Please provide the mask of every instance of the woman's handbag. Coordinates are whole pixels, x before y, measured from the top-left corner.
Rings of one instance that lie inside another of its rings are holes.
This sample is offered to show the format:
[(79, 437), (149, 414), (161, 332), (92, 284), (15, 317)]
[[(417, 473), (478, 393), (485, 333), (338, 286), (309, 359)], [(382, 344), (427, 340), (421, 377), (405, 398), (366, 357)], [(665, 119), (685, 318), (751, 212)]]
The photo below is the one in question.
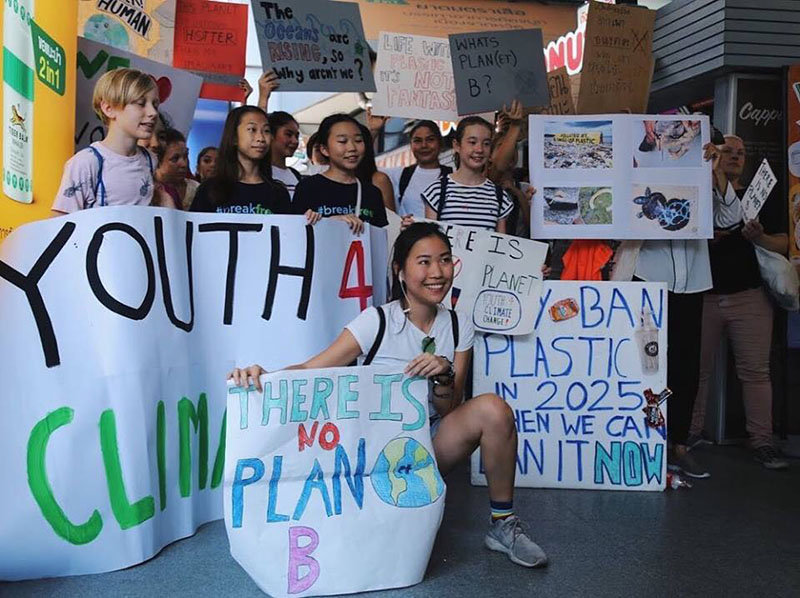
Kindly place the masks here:
[(779, 306), (788, 311), (798, 311), (800, 307), (800, 280), (794, 267), (784, 256), (764, 248), (754, 243), (755, 251), (762, 277), (767, 288)]

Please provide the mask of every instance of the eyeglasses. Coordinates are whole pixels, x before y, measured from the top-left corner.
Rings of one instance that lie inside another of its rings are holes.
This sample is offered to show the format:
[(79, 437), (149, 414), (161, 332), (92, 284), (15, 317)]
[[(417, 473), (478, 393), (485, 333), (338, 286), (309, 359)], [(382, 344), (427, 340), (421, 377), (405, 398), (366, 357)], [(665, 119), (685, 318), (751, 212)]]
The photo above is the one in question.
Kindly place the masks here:
[(423, 338), (421, 348), (423, 353), (435, 354), (436, 350), (435, 338), (433, 337), (427, 336)]

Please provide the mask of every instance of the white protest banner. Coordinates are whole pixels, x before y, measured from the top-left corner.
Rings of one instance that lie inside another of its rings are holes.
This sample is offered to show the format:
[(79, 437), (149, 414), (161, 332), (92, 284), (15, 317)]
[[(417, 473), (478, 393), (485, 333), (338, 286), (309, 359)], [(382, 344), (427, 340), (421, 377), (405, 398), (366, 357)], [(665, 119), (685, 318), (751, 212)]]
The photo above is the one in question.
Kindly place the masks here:
[(773, 172), (766, 158), (765, 158), (756, 172), (741, 201), (744, 215), (747, 221), (756, 219), (768, 196), (777, 183), (777, 178)]
[[(657, 405), (667, 379), (667, 292), (663, 283), (633, 283), (545, 281), (535, 334), (519, 337), (488, 335), (476, 338), (474, 358), (474, 394), (493, 392), (503, 397), (514, 410), (518, 434), (517, 487), (637, 490), (663, 490), (665, 486), (667, 401)], [(472, 457), (472, 484), (485, 484), (478, 450)]]
[(516, 335), (527, 334), (533, 331), (542, 282), (541, 269), (547, 254), (548, 246), (544, 243), (507, 235), (440, 222), (440, 227), (451, 241), (455, 267), (453, 287), (451, 291), (450, 303), (472, 320), (476, 330)]
[(607, 114), (588, 116), (566, 116), (534, 115), (529, 116), (529, 168), (536, 188), (531, 211), (531, 237), (546, 239), (674, 239), (711, 238), (713, 234), (711, 163), (703, 160), (702, 146), (711, 139), (708, 116), (684, 116)]
[(435, 463), (428, 421), (428, 383), (423, 377), (408, 378), (401, 372), (385, 366), (275, 372), (263, 377), (264, 393), (230, 387), (224, 491), (225, 521), (232, 554), (265, 593), (276, 596), (343, 594), (413, 585), (422, 580), (444, 510), (445, 485)]
[(264, 69), (274, 68), (280, 81), (280, 91), (376, 91), (369, 55), (369, 46), (365, 38), (358, 4), (347, 2), (333, 2), (329, 0), (280, 0), (273, 2), (251, 0), (258, 42)]
[(395, 33), (381, 32), (378, 42), (378, 54), (375, 69), (377, 91), (372, 100), (372, 112), (377, 115), (421, 119), (452, 121), (459, 120), (456, 107), (455, 90), (449, 43), (447, 39)]
[(75, 147), (76, 151), (85, 148), (93, 142), (102, 140), (105, 136), (105, 129), (101, 121), (92, 108), (92, 97), (96, 82), (107, 71), (123, 67), (136, 69), (151, 75), (157, 82), (160, 102), (159, 110), (172, 126), (188, 136), (194, 117), (194, 112), (203, 79), (186, 71), (157, 62), (84, 38), (78, 37), (76, 100)]
[(192, 534), (202, 523), (221, 518), (226, 396), (225, 374), (232, 366), (257, 363), (274, 369), (304, 360), (326, 347), (350, 321), (379, 296), (372, 297), (371, 248), (368, 236), (354, 238), (344, 224), (327, 220), (309, 228), (302, 217), (195, 214), (156, 208), (110, 207), (32, 223), (15, 230), (0, 247), (0, 378), (0, 479), (0, 579), (12, 580), (103, 572), (127, 567), (151, 558), (169, 543)]
[(550, 104), (549, 88), (543, 51), (542, 31), (539, 29), (456, 33), (449, 36), (458, 111), (460, 115), (499, 110), (513, 100), (519, 100), (524, 107), (545, 106)]

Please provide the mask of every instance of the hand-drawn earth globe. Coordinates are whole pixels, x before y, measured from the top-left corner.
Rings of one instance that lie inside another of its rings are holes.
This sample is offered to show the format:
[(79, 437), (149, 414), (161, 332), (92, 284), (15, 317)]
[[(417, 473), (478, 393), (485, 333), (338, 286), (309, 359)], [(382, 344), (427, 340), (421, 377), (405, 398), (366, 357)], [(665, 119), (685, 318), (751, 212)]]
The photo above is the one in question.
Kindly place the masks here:
[(381, 500), (390, 505), (405, 508), (420, 508), (436, 502), (444, 492), (445, 486), (434, 459), (425, 447), (413, 438), (399, 437), (390, 441), (380, 453), (370, 475), (374, 489)]

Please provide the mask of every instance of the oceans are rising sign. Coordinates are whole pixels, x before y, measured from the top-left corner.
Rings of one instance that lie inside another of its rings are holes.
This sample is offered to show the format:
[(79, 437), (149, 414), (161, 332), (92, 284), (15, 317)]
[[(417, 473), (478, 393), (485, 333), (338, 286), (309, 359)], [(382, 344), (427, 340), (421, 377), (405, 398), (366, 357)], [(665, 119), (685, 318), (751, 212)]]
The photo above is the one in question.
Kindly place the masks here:
[(309, 228), (301, 217), (190, 214), (154, 208), (131, 207), (96, 210), (21, 226), (0, 247), (0, 428), (0, 578), (12, 580), (110, 571), (143, 562), (172, 541), (191, 535), (200, 524), (222, 517), (221, 484), (225, 459), (226, 371), (235, 364), (260, 363), (273, 370), (303, 360), (325, 347), (373, 299), (371, 262), (386, 264), (380, 248), (366, 236), (354, 239), (343, 224), (325, 221)]
[[(514, 410), (518, 434), (517, 486), (585, 489), (662, 490), (665, 486), (667, 401), (658, 406), (667, 381), (667, 306), (665, 286), (661, 283), (544, 282), (535, 333), (525, 336), (486, 335), (476, 339), (474, 358), (474, 393), (494, 392), (503, 397)], [(485, 484), (478, 450), (472, 458), (472, 483)]]
[(233, 556), (265, 592), (272, 596), (340, 594), (412, 585), (422, 580), (444, 509), (445, 486), (434, 459), (428, 423), (428, 383), (423, 377), (410, 378), (386, 366), (276, 372), (262, 378), (264, 392), (234, 387), (229, 389), (227, 447), (224, 488), (226, 526)]

